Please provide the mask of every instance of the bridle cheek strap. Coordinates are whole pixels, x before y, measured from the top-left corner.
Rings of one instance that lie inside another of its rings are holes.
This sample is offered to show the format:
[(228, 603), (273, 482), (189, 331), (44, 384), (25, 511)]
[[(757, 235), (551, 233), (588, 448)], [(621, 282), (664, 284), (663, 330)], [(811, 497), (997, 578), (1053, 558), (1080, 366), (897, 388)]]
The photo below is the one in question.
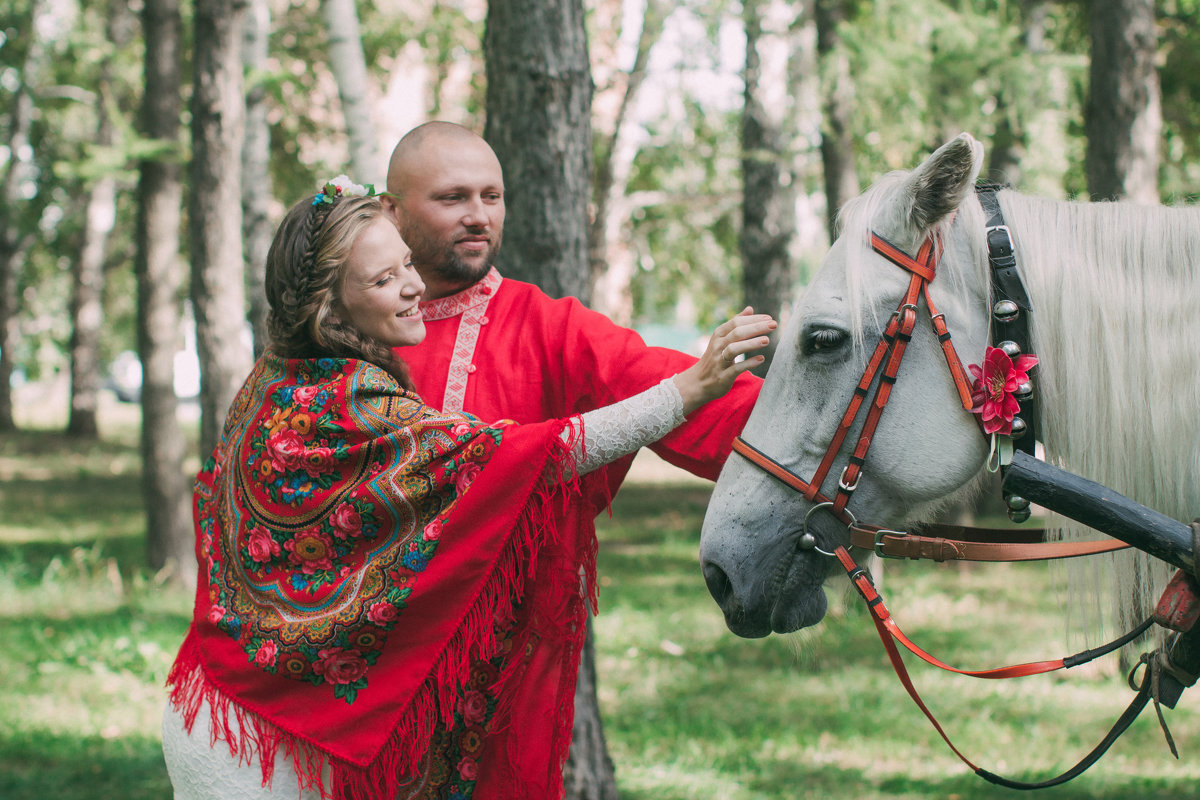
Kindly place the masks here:
[(929, 236), (915, 258), (909, 256), (879, 234), (871, 232), (871, 241), (873, 249), (893, 263), (921, 278), (923, 283), (922, 292), (929, 310), (932, 322), (964, 410), (970, 411), (973, 406), (971, 387), (971, 382), (953, 345), (944, 315), (938, 311), (929, 293), (929, 288), (936, 275), (937, 256), (935, 236)]

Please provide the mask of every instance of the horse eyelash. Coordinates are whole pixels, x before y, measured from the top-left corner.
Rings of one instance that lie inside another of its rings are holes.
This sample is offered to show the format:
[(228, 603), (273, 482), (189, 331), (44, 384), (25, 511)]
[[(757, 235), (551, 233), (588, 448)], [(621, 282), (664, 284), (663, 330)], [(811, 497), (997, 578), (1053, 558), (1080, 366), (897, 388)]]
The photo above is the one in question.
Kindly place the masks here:
[(806, 333), (803, 344), (804, 353), (809, 355), (827, 352), (841, 347), (848, 341), (849, 337), (845, 332), (834, 328), (818, 328)]

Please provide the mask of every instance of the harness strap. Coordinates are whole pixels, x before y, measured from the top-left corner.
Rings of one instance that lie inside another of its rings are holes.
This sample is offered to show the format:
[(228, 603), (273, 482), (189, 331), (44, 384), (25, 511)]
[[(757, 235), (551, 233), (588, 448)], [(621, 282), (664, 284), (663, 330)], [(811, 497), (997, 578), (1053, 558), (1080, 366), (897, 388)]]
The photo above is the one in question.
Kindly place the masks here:
[[(991, 278), (991, 301), (993, 306), (993, 342), (1014, 341), (1022, 353), (1032, 353), (1032, 340), (1029, 324), (1032, 305), (1018, 271), (1012, 235), (1004, 219), (997, 195), (1000, 185), (982, 184), (976, 187), (976, 195), (986, 218), (985, 234)], [(1039, 425), (1036, 396), (1021, 401), (1019, 414), (1028, 425), (1028, 433), (1014, 440), (1014, 448), (1034, 456)], [(994, 311), (997, 303), (1008, 300), (1016, 304), (1019, 310), (1014, 317), (996, 317)]]
[(873, 525), (850, 523), (850, 545), (872, 551), (881, 558), (928, 559), (940, 562), (957, 560), (963, 561), (1011, 562), (1060, 559), (1099, 554), (1129, 548), (1128, 544), (1116, 539), (1077, 542), (1071, 541), (1044, 541), (1044, 529), (1019, 530), (974, 528), (944, 525), (922, 525), (920, 534), (886, 529)]
[(911, 698), (956, 756), (979, 776), (992, 783), (1013, 789), (1030, 790), (1046, 788), (1068, 782), (1084, 772), (1100, 758), (1132, 723), (1151, 698), (1152, 680), (1148, 671), (1137, 694), (1121, 716), (1100, 743), (1072, 768), (1051, 779), (1037, 783), (1017, 781), (994, 774), (974, 764), (954, 744), (921, 697), (910, 677), (896, 642), (900, 642), (930, 663), (960, 674), (983, 678), (1003, 678), (1037, 674), (1080, 664), (1097, 656), (1111, 651), (1145, 632), (1153, 622), (1149, 618), (1134, 630), (1103, 648), (1056, 661), (1038, 662), (978, 672), (960, 670), (944, 665), (913, 646), (895, 623), (874, 586), (867, 572), (857, 565), (844, 547), (838, 547), (835, 554), (846, 570), (852, 583), (867, 603), (878, 633), (898, 678)]
[(924, 288), (924, 295), (934, 329), (943, 350), (943, 353), (964, 410), (969, 411), (973, 408), (972, 388), (972, 381), (963, 365), (953, 345), (944, 314), (938, 311), (930, 294), (930, 287), (927, 282)]

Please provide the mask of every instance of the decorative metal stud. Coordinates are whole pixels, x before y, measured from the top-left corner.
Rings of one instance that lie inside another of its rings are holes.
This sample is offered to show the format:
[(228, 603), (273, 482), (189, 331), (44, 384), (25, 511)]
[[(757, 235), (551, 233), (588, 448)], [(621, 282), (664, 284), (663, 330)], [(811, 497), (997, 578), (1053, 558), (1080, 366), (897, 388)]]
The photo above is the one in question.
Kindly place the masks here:
[(1009, 510), (1020, 510), (1027, 509), (1030, 505), (1030, 501), (1018, 495), (1012, 494), (1014, 495), (1009, 495), (1005, 498), (1007, 506)]
[(1014, 393), (1014, 397), (1017, 401), (1022, 403), (1027, 401), (1032, 398), (1033, 392), (1033, 386), (1031, 381), (1025, 381), (1018, 385)]
[(1017, 303), (1011, 300), (998, 300), (994, 305), (992, 311), (994, 318), (1001, 322), (1011, 322), (1017, 318), (1020, 313), (1020, 309)]
[(798, 543), (799, 549), (810, 550), (815, 549), (816, 543), (815, 537), (809, 533), (804, 533), (800, 538)]
[(1011, 340), (1007, 340), (1000, 342), (998, 348), (1007, 354), (1010, 358), (1014, 359), (1021, 354), (1020, 346), (1015, 342)]
[(1028, 429), (1027, 423), (1019, 416), (1014, 416), (1012, 422), (1012, 431), (1010, 435), (1014, 439), (1019, 439), (1027, 433)]

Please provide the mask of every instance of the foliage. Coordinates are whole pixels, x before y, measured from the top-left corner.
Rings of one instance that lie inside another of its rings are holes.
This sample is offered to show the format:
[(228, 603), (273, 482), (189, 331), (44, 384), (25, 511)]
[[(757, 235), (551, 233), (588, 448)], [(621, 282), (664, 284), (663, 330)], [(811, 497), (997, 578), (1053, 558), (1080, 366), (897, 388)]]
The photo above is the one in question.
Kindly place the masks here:
[[(1005, 0), (886, 0), (873, 3), (854, 1), (840, 37), (856, 83), (854, 125), (859, 174), (866, 182), (891, 169), (906, 169), (959, 130), (969, 130), (988, 147), (1003, 121), (1024, 141), (1021, 188), (1062, 197), (1084, 193), (1082, 110), (1086, 89), (1088, 46), (1085, 4)], [(0, 7), (0, 142), (8, 142), (13, 92), (28, 83), (38, 103), (32, 145), (35, 172), (17, 222), (38, 239), (21, 271), (18, 361), (31, 378), (62, 370), (68, 330), (69, 269), (83, 229), (79, 199), (90, 182), (102, 175), (117, 175), (121, 187), (109, 262), (104, 357), (134, 346), (132, 261), (135, 163), (151, 147), (134, 133), (141, 88), (142, 45), (136, 24), (128, 41), (119, 44), (106, 30), (112, 9), (123, 7), (131, 17), (140, 5), (100, 0), (52, 0), (55, 24), (42, 33), (50, 55), (36, 75), (21, 71), (31, 43), (34, 0), (15, 0)], [(669, 321), (674, 314), (710, 326), (738, 305), (740, 179), (737, 150), (741, 60), (741, 5), (733, 0), (688, 0), (673, 5), (629, 134), (640, 145), (628, 193), (639, 209), (628, 227), (641, 267), (634, 275), (635, 318), (639, 323)], [(482, 39), (487, 0), (382, 0), (359, 5), (369, 76), (380, 104), (381, 151), (410, 125), (430, 117), (453, 119), (482, 130), (484, 86)], [(273, 19), (268, 69), (246, 78), (266, 87), (270, 99), (272, 198), (263, 198), (275, 217), (324, 178), (345, 170), (347, 143), (317, 0), (269, 0)], [(1168, 202), (1194, 198), (1200, 181), (1200, 123), (1194, 115), (1200, 45), (1196, 0), (1159, 0), (1164, 127), (1161, 184)], [(591, 0), (592, 35), (607, 37), (593, 51), (612, 62), (628, 56), (629, 31), (640, 5), (628, 3), (622, 20), (598, 20), (602, 0)], [(118, 144), (105, 150), (94, 145), (96, 112), (103, 103), (118, 120)], [(798, 132), (796, 158), (816, 164), (814, 137)], [(803, 192), (818, 194), (820, 177), (808, 170), (800, 176)], [(793, 1), (797, 27), (811, 24), (808, 6)], [(629, 64), (604, 63), (593, 71), (603, 77)], [(103, 83), (96, 64), (108, 60), (115, 73)], [(0, 172), (11, 166), (10, 154), (0, 146)], [(602, 13), (612, 16), (617, 5), (604, 3)], [(192, 4), (184, 2), (185, 30)]]
[(1195, 202), (1200, 199), (1200, 121), (1194, 114), (1195, 98), (1200, 96), (1200, 16), (1200, 5), (1194, 0), (1168, 0), (1160, 4), (1161, 49), (1163, 65), (1160, 71), (1163, 98), (1164, 134), (1162, 184), (1164, 200), (1170, 202)]
[[(943, 143), (964, 129), (987, 144), (1003, 114), (1019, 127), (1026, 127), (1037, 113), (1069, 103), (1056, 109), (1059, 127), (1082, 114), (1081, 82), (1086, 79), (1086, 60), (1077, 56), (1088, 48), (1079, 31), (1078, 10), (1070, 4), (1052, 4), (1044, 27), (1045, 51), (1030, 53), (1025, 37), (1031, 21), (1023, 15), (1033, 4), (992, 0), (919, 0), (916, 5), (890, 2), (858, 5), (858, 15), (844, 26), (843, 41), (851, 59), (858, 100), (856, 127), (861, 144), (858, 153), (860, 174), (873, 177), (895, 169), (909, 169)], [(1057, 178), (1069, 171), (1082, 181), (1080, 163), (1067, 170), (1060, 163)], [(1066, 91), (1058, 84), (1064, 81), (1073, 89)]]
[[(96, 2), (77, 5), (64, 4), (66, 13), (51, 14), (54, 24), (39, 26), (47, 56), (33, 74), (22, 74), (19, 67), (7, 67), (0, 85), (0, 108), (10, 107), (11, 92), (22, 83), (33, 93), (37, 109), (30, 139), (36, 178), (22, 193), (29, 199), (16, 223), (37, 233), (37, 242), (19, 275), (21, 314), (18, 361), (33, 380), (61, 368), (63, 350), (71, 336), (69, 311), (71, 264), (77, 254), (83, 223), (81, 197), (98, 178), (113, 174), (119, 181), (117, 219), (110, 244), (109, 273), (124, 267), (131, 272), (135, 177), (128, 149), (134, 141), (132, 126), (138, 99), (133, 88), (140, 83), (141, 58), (140, 41), (129, 34), (129, 44), (121, 48), (110, 36), (108, 3)], [(103, 356), (109, 359), (130, 346), (133, 335), (134, 297), (131, 280), (118, 280), (106, 291), (106, 324), (101, 344)], [(27, 2), (12, 17), (0, 20), (4, 36), (0, 51), (14, 57), (5, 63), (23, 64), (34, 25)], [(107, 107), (117, 121), (118, 144), (111, 148), (96, 146), (97, 108)], [(110, 65), (111, 79), (101, 83), (96, 65), (102, 62)], [(5, 115), (0, 121), (5, 127), (12, 121)]]
[(696, 321), (708, 328), (738, 311), (740, 271), (737, 267), (737, 234), (740, 211), (739, 153), (736, 134), (738, 119), (736, 112), (714, 113), (689, 98), (682, 98), (674, 107), (670, 116), (649, 130), (650, 139), (638, 154), (627, 192), (634, 196), (643, 192), (651, 199), (635, 211), (631, 227), (641, 272), (632, 285), (636, 318), (646, 321), (672, 318), (685, 288), (695, 304)]

